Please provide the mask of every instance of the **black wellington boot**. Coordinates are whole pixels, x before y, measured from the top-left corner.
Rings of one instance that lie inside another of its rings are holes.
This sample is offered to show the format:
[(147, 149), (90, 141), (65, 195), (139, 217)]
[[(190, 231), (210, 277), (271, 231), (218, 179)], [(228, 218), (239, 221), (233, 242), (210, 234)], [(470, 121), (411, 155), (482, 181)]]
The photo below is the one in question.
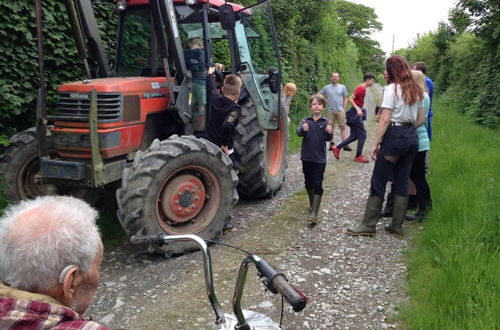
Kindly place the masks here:
[(382, 206), (384, 199), (376, 196), (370, 196), (367, 201), (365, 209), (364, 217), (361, 223), (354, 227), (347, 229), (347, 234), (355, 236), (374, 236), (376, 233), (376, 225), (380, 217)]
[(315, 223), (318, 221), (318, 215), (322, 197), (322, 195), (316, 194), (314, 194), (313, 197), (312, 203), (311, 212), (309, 216), (308, 221)]
[(393, 234), (402, 235), (403, 233), (402, 225), (404, 221), (408, 203), (408, 197), (406, 197), (395, 195), (394, 199), (394, 203), (392, 220), (390, 224), (385, 226), (385, 230)]
[(406, 220), (409, 221), (420, 221), (420, 222), (424, 220), (427, 213), (430, 211), (431, 207), (431, 200), (422, 199), (418, 199), (418, 210), (416, 213), (409, 215), (406, 216)]

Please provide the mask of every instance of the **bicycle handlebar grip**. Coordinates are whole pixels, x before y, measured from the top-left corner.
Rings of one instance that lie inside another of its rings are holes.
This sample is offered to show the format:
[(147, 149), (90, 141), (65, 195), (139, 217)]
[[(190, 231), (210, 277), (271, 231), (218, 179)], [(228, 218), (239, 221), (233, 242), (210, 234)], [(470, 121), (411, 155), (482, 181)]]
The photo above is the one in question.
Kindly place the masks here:
[(307, 298), (299, 293), (299, 292), (290, 285), (286, 279), (283, 274), (279, 274), (274, 277), (273, 282), (274, 288), (284, 296), (286, 300), (292, 307), (295, 312), (299, 312), (303, 310), (306, 306), (307, 302)]
[(145, 244), (156, 245), (162, 246), (164, 243), (164, 239), (165, 235), (163, 234), (160, 234), (156, 235), (145, 235), (147, 236), (133, 235), (129, 240), (130, 244), (133, 245)]

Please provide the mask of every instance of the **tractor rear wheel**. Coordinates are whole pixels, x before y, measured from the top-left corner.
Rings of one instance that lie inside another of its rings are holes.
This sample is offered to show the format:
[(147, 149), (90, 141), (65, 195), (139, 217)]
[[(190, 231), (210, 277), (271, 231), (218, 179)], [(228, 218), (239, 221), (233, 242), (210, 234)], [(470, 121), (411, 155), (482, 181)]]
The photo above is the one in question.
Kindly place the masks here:
[[(53, 185), (41, 183), (41, 178), (39, 156), (39, 148), (36, 136), (36, 132), (35, 128), (30, 128), (11, 137), (9, 145), (0, 157), (0, 171), (3, 177), (4, 192), (6, 199), (12, 202), (16, 202), (20, 200), (32, 199), (38, 196), (56, 194), (58, 189)], [(54, 142), (52, 136), (48, 136), (46, 141), (49, 152), (54, 153)]]
[(255, 106), (250, 98), (242, 105), (242, 114), (236, 129), (234, 144), (235, 151), (239, 154), (235, 161), (235, 167), (239, 172), (239, 181), (238, 190), (239, 194), (247, 198), (254, 199), (266, 197), (272, 197), (281, 187), (285, 177), (289, 135), (288, 134), (288, 119), (285, 111), (281, 111), (278, 119), (279, 125), (277, 130), (270, 130), (266, 131), (259, 128)]
[[(216, 146), (208, 141), (190, 136), (173, 136), (163, 141), (155, 140), (147, 150), (137, 152), (132, 167), (124, 169), (121, 188), (117, 190), (118, 217), (123, 227), (129, 235), (154, 235), (160, 233), (171, 234), (195, 234), (212, 241), (222, 234), (224, 225), (230, 221), (233, 215), (233, 206), (238, 200), (236, 189), (238, 179), (232, 168), (231, 160)], [(182, 242), (160, 247), (159, 251), (167, 255), (178, 254), (195, 249), (196, 245), (189, 242)]]

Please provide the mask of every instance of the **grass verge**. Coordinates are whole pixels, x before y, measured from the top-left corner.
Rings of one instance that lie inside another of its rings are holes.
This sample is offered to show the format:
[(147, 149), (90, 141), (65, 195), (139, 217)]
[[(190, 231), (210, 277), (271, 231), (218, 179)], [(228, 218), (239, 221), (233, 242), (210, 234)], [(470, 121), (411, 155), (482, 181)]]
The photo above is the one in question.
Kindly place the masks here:
[(410, 305), (403, 309), (403, 316), (409, 329), (499, 329), (500, 319), (500, 215), (498, 202), (500, 194), (498, 165), (500, 161), (500, 137), (498, 130), (492, 130), (480, 127), (469, 122), (458, 110), (456, 106), (442, 98), (437, 100), (433, 106), (436, 110), (433, 125), (433, 139), (430, 152), (431, 158), (429, 178), (433, 201), (433, 210), (426, 220), (426, 227), (416, 239), (414, 249), (409, 251), (408, 262), (409, 267), (408, 286), (410, 297)]

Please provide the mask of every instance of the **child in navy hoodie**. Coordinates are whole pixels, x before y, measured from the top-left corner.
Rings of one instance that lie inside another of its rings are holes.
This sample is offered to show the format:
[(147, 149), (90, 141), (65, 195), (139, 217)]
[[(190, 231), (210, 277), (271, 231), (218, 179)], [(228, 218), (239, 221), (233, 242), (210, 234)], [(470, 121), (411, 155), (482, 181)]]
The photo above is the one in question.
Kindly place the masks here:
[(299, 137), (303, 137), (301, 152), (301, 157), (305, 182), (305, 187), (308, 193), (310, 213), (308, 220), (315, 224), (318, 219), (318, 213), (323, 192), (322, 184), (327, 161), (326, 160), (326, 142), (332, 141), (333, 133), (333, 129), (330, 121), (321, 114), (327, 103), (326, 99), (320, 94), (315, 94), (310, 97), (309, 102), (312, 114), (302, 120), (301, 124), (297, 128), (296, 132)]

